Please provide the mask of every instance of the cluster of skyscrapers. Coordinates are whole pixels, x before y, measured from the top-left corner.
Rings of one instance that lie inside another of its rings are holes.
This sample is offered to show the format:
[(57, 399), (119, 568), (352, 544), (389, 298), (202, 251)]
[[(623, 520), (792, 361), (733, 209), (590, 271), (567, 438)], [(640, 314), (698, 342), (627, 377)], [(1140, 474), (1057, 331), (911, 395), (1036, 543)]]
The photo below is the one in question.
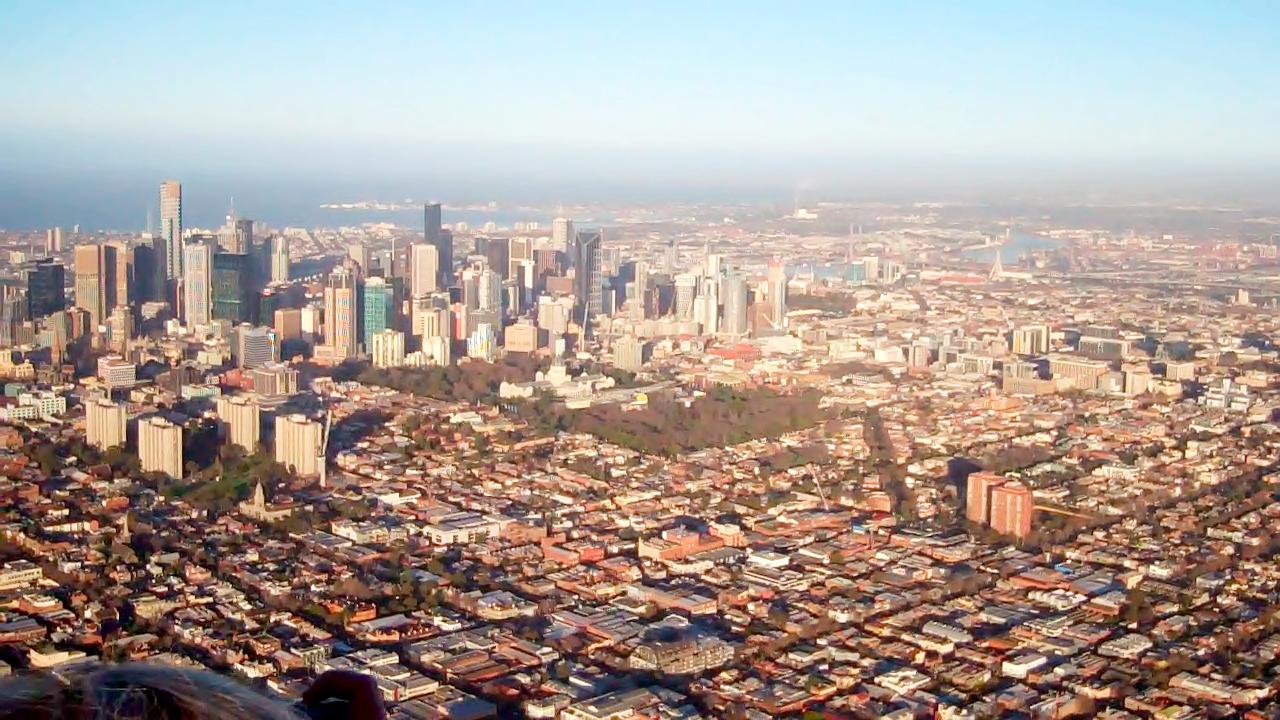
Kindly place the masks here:
[(610, 278), (617, 275), (617, 263), (606, 266), (601, 250), (603, 234), (600, 230), (575, 230), (571, 220), (556, 219), (551, 238), (476, 238), (472, 253), (456, 263), (453, 233), (442, 225), (442, 206), (433, 202), (423, 207), (423, 240), (391, 251), (376, 261), (364, 245), (352, 245), (348, 256), (326, 276), (322, 305), (280, 311), (276, 328), (283, 342), (298, 336), (313, 343), (316, 360), (335, 363), (364, 354), (377, 366), (449, 364), (460, 351), (473, 358), (493, 360), (501, 349), (530, 352), (551, 344), (574, 328), (587, 329), (591, 318), (617, 307)]
[[(676, 267), (676, 247), (669, 243), (654, 270), (647, 259), (623, 261), (617, 248), (607, 248), (602, 230), (577, 228), (567, 217), (553, 220), (550, 236), (476, 237), (470, 253), (455, 260), (454, 234), (443, 225), (441, 204), (424, 204), (422, 240), (376, 253), (363, 243), (355, 243), (316, 287), (291, 284), (289, 235), (255, 232), (255, 223), (230, 212), (219, 230), (194, 232), (184, 227), (182, 185), (168, 180), (159, 186), (159, 231), (143, 241), (77, 245), (73, 251), (73, 301), (68, 308), (64, 267), (53, 257), (31, 263), (24, 288), (0, 295), (0, 342), (52, 346), (57, 364), (69, 346), (84, 340), (123, 355), (145, 324), (163, 322), (165, 331), (225, 338), (233, 363), (249, 371), (285, 357), (304, 355), (329, 364), (365, 356), (380, 366), (450, 364), (459, 353), (491, 361), (501, 352), (564, 351), (567, 339), (589, 337), (605, 317), (674, 323), (679, 331), (733, 338), (785, 329), (787, 272), (780, 258), (769, 262), (766, 281), (752, 289), (745, 274), (712, 252), (693, 270)], [(45, 238), (50, 254), (62, 247), (62, 231), (54, 228)], [(611, 335), (649, 335), (625, 325), (610, 329)]]

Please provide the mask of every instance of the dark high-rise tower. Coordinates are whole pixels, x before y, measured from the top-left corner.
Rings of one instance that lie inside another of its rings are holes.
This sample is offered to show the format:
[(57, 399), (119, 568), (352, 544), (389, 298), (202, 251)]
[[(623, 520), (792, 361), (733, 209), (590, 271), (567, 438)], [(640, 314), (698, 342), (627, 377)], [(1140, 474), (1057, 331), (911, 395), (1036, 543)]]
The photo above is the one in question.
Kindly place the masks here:
[(475, 253), (486, 257), (490, 268), (496, 272), (505, 280), (509, 275), (510, 251), (508, 238), (488, 238), (482, 237), (475, 240)]
[(26, 278), (29, 315), (32, 319), (39, 319), (65, 309), (65, 271), (64, 266), (50, 258), (45, 258), (38, 261), (27, 273)]
[(575, 235), (572, 257), (574, 272), (574, 287), (578, 305), (577, 308), (580, 315), (584, 310), (593, 317), (602, 311), (602, 292), (603, 282), (600, 263), (600, 250), (602, 242), (602, 230), (579, 230)]
[(168, 241), (162, 236), (152, 237), (151, 246), (152, 283), (151, 281), (149, 300), (160, 301), (169, 301), (168, 254), (169, 250)]
[(156, 257), (154, 245), (149, 244), (134, 245), (134, 281), (131, 287), (134, 303), (145, 302), (158, 299), (155, 289), (156, 275)]
[(252, 302), (249, 260), (248, 255), (233, 253), (217, 253), (213, 255), (212, 280), (212, 320), (227, 320), (234, 323), (247, 322), (252, 318)]
[(433, 244), (438, 242), (442, 228), (442, 217), (441, 204), (437, 203), (429, 203), (424, 205), (424, 237), (427, 242)]
[(442, 220), (441, 207), (440, 203), (429, 203), (424, 206), (424, 237), (427, 243), (437, 248), (438, 255), (437, 282), (438, 287), (447, 287), (452, 284), (453, 274), (453, 241), (452, 232), (442, 229)]

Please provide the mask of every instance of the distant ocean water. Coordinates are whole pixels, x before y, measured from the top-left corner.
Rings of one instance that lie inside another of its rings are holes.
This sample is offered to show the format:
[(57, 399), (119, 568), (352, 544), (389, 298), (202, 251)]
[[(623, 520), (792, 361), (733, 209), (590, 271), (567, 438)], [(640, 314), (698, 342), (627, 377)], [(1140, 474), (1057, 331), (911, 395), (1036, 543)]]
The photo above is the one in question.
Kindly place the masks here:
[[(329, 188), (283, 183), (231, 183), (182, 178), (184, 224), (190, 227), (219, 227), (233, 201), (237, 215), (265, 222), (272, 226), (333, 227), (374, 222), (389, 222), (420, 229), (423, 219), (420, 205), (404, 210), (351, 210), (323, 208), (321, 204), (372, 201), (401, 204), (410, 195), (377, 188), (367, 189), (337, 185)], [(26, 231), (58, 226), (69, 228), (78, 224), (85, 231), (107, 230), (142, 231), (146, 225), (149, 212), (153, 227), (158, 225), (157, 193), (161, 179), (107, 178), (0, 177), (0, 229)], [(534, 221), (549, 225), (555, 208), (534, 208), (518, 202), (502, 202), (488, 209), (489, 198), (475, 197), (452, 201), (442, 192), (444, 224), (465, 222), (475, 229), (490, 221), (507, 228), (518, 222)], [(434, 197), (424, 190), (416, 204)], [(467, 209), (451, 209), (451, 205), (465, 205)]]
[(1060, 241), (1039, 235), (1014, 233), (1009, 242), (1001, 246), (968, 250), (964, 251), (964, 255), (969, 259), (986, 263), (993, 263), (998, 251), (1003, 262), (1013, 262), (1025, 254), (1033, 251), (1057, 248), (1063, 246)]

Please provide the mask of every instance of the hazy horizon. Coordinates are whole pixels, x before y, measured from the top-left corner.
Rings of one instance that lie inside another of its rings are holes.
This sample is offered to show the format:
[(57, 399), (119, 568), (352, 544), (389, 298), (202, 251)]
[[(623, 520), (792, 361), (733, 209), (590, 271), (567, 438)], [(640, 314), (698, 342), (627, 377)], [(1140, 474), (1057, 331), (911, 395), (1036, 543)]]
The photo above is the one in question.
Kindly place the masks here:
[(75, 2), (0, 8), (0, 60), (10, 71), (0, 92), (7, 113), (0, 115), (0, 227), (29, 228), (77, 222), (93, 227), (140, 227), (161, 178), (183, 180), (193, 225), (218, 219), (230, 194), (248, 214), (297, 216), (325, 201), (434, 197), (452, 201), (787, 200), (799, 189), (812, 198), (999, 197), (1047, 195), (1078, 200), (1188, 198), (1219, 202), (1268, 203), (1280, 187), (1280, 135), (1274, 132), (1280, 82), (1280, 7), (1266, 3), (1206, 3), (1029, 5), (1024, 3), (811, 3), (785, 8), (770, 3), (669, 3), (602, 7), (587, 3), (432, 6), (395, 3), (314, 13), (308, 5), (198, 4), (166, 7)]

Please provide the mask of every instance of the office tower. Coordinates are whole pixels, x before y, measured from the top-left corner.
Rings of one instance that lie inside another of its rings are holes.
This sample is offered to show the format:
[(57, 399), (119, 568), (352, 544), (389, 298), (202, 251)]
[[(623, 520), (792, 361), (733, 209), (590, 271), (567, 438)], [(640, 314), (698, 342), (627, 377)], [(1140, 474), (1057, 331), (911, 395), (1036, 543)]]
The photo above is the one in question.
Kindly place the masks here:
[(746, 279), (740, 273), (730, 273), (725, 278), (723, 284), (723, 322), (720, 330), (723, 334), (738, 337), (742, 337), (748, 334), (748, 291)]
[(369, 343), (371, 360), (374, 366), (382, 368), (398, 367), (404, 365), (405, 351), (405, 337), (403, 333), (395, 330), (385, 329), (372, 335)]
[(270, 278), (273, 283), (285, 283), (289, 281), (290, 258), (289, 241), (286, 235), (277, 234), (271, 237), (270, 244)]
[(63, 236), (61, 227), (55, 227), (46, 231), (46, 242), (45, 246), (46, 254), (51, 255), (56, 255), (62, 251), (63, 243)]
[(465, 337), (481, 324), (489, 324), (497, 333), (501, 327), (502, 307), (502, 281), (483, 258), (476, 257), (461, 273), (462, 305), (465, 309), (466, 326), (460, 327)]
[(131, 287), (131, 305), (136, 305), (158, 299), (155, 289), (156, 261), (155, 251), (153, 245), (149, 243), (136, 245), (132, 248), (133, 260), (133, 275)]
[(1083, 355), (1093, 358), (1111, 360), (1125, 358), (1130, 355), (1130, 341), (1118, 337), (1098, 336), (1090, 335), (1093, 329), (1087, 328), (1077, 341), (1077, 350)]
[(410, 248), (410, 272), (411, 294), (415, 297), (428, 295), (435, 292), (443, 286), (439, 284), (440, 272), (439, 248), (430, 244), (413, 244)]
[(546, 295), (541, 295), (538, 300), (536, 316), (538, 326), (554, 336), (564, 335), (567, 331), (568, 322), (572, 312), (572, 305), (568, 298), (556, 298)]
[(140, 421), (138, 425), (138, 435), (139, 455), (142, 471), (163, 473), (172, 478), (181, 478), (183, 474), (183, 461), (182, 428), (159, 416), (154, 416)]
[(109, 245), (83, 245), (76, 248), (74, 257), (75, 285), (75, 304), (89, 312), (91, 325), (95, 328), (104, 322), (115, 304), (117, 273), (116, 248)]
[(1152, 374), (1149, 368), (1144, 364), (1127, 364), (1121, 367), (1124, 374), (1124, 394), (1130, 396), (1142, 395), (1151, 389)]
[(193, 237), (184, 245), (183, 274), (183, 285), (182, 321), (189, 327), (209, 324), (213, 318), (211, 304), (213, 247), (211, 238), (203, 237)]
[(439, 294), (432, 296), (423, 296), (412, 300), (413, 322), (413, 332), (419, 339), (419, 344), (425, 363), (444, 366), (451, 364), (452, 356), (453, 314), (449, 306), (448, 295)]
[(1013, 481), (992, 488), (990, 500), (990, 524), (993, 530), (1003, 535), (1010, 535), (1022, 540), (1031, 534), (1034, 509), (1034, 499), (1032, 491), (1021, 482)]
[(461, 285), (463, 293), (463, 300), (469, 309), (484, 312), (493, 312), (499, 310), (501, 306), (501, 280), (485, 260), (478, 259), (463, 271)]
[(219, 420), (225, 425), (227, 441), (239, 446), (249, 453), (255, 452), (260, 438), (260, 410), (255, 398), (243, 395), (233, 396), (220, 395), (214, 400)]
[(683, 273), (675, 276), (675, 298), (674, 311), (677, 319), (686, 320), (693, 319), (694, 302), (697, 295), (698, 277), (689, 273)]
[(372, 254), (370, 249), (361, 242), (356, 242), (348, 244), (348, 255), (359, 268), (362, 274), (367, 277), (372, 269)]
[(1095, 389), (1100, 378), (1107, 374), (1110, 369), (1109, 363), (1105, 361), (1065, 355), (1054, 355), (1050, 357), (1049, 367), (1051, 376), (1056, 380), (1070, 382), (1074, 388), (1085, 390), (1091, 390)]
[(171, 303), (169, 278), (167, 274), (170, 263), (167, 241), (163, 237), (156, 236), (151, 239), (151, 279), (149, 283), (150, 300)]
[(69, 329), (68, 339), (72, 341), (75, 341), (85, 337), (92, 331), (88, 312), (82, 308), (72, 307), (65, 311)]
[(133, 251), (131, 247), (123, 243), (108, 243), (107, 247), (113, 248), (115, 257), (114, 286), (107, 289), (107, 293), (115, 296), (108, 300), (113, 307), (129, 307), (134, 294), (133, 290), (134, 272)]
[(297, 393), (298, 371), (283, 363), (268, 363), (262, 367), (248, 371), (254, 392), (261, 397), (273, 398), (290, 395)]
[(106, 340), (108, 349), (112, 352), (127, 356), (129, 349), (129, 342), (133, 335), (133, 315), (131, 309), (126, 305), (114, 307), (105, 323), (107, 330)]
[(297, 308), (283, 308), (275, 310), (273, 318), (273, 326), (281, 343), (291, 340), (302, 340), (302, 310)]
[(880, 277), (880, 260), (878, 256), (864, 256), (862, 260), (864, 271), (864, 276), (866, 284), (878, 284)]
[(1194, 380), (1196, 375), (1196, 367), (1194, 362), (1190, 361), (1168, 361), (1165, 365), (1164, 377), (1174, 381), (1185, 381)]
[(475, 253), (483, 256), (487, 259), (489, 267), (503, 279), (509, 277), (510, 244), (507, 238), (490, 238), (480, 237), (475, 239)]
[(452, 233), (442, 229), (441, 205), (437, 203), (424, 204), (424, 238), (426, 243), (436, 248), (437, 252), (437, 286), (442, 287), (447, 287), (452, 283), (453, 267), (453, 240)]
[(468, 312), (467, 306), (461, 302), (453, 302), (450, 307), (453, 316), (450, 325), (454, 329), (453, 339), (457, 341), (466, 342), (470, 334), (476, 327), (476, 323), (472, 322)]
[(238, 367), (246, 369), (254, 369), (279, 360), (279, 345), (275, 331), (268, 327), (254, 327), (248, 324), (241, 324), (236, 328), (234, 343), (232, 347), (233, 360)]
[(663, 269), (669, 273), (674, 274), (679, 270), (678, 263), (678, 246), (676, 240), (673, 238), (668, 240), (664, 248), (663, 257)]
[(136, 382), (136, 366), (119, 355), (108, 355), (100, 358), (97, 363), (97, 375), (109, 389), (133, 386)]
[(273, 289), (267, 288), (258, 292), (255, 303), (258, 309), (254, 324), (259, 325), (273, 326), (276, 311), (280, 308), (283, 298), (282, 294), (278, 293)]
[(645, 359), (645, 353), (646, 347), (644, 341), (639, 338), (629, 335), (625, 335), (615, 339), (613, 347), (613, 365), (619, 369), (631, 372), (636, 372), (642, 369)]
[(981, 525), (987, 525), (990, 515), (992, 489), (1004, 483), (1006, 479), (991, 472), (979, 471), (970, 474), (967, 479), (966, 490), (966, 517), (970, 522)]
[(85, 403), (86, 430), (87, 442), (100, 450), (105, 450), (114, 446), (123, 446), (126, 442), (126, 429), (127, 413), (124, 405), (115, 403), (103, 398), (95, 398)]
[(574, 238), (574, 229), (572, 220), (564, 218), (557, 218), (553, 220), (551, 244), (551, 249), (560, 252), (567, 252)]
[(227, 216), (223, 227), (218, 231), (216, 243), (219, 251), (234, 254), (251, 254), (254, 246), (253, 231), (253, 219), (237, 218), (232, 210)]
[(26, 285), (29, 317), (36, 320), (65, 309), (65, 270), (63, 265), (50, 258), (45, 258), (37, 261), (26, 273)]
[(275, 460), (302, 477), (319, 475), (323, 464), (321, 437), (322, 429), (320, 423), (311, 420), (301, 414), (292, 414), (277, 418), (275, 433)]
[(627, 287), (626, 300), (629, 305), (633, 319), (645, 319), (645, 306), (644, 299), (647, 295), (651, 280), (650, 278), (649, 265), (646, 261), (641, 260), (634, 263), (633, 280)]
[(162, 183), (160, 187), (160, 238), (164, 247), (165, 275), (167, 279), (174, 280), (182, 277), (182, 264), (183, 260), (182, 245), (183, 222), (182, 217), (182, 194), (180, 182), (170, 180)]
[(333, 350), (334, 357), (339, 360), (355, 357), (359, 354), (359, 336), (357, 322), (358, 290), (356, 277), (349, 267), (339, 266), (333, 270), (329, 276), (324, 295), (325, 344)]
[(428, 203), (424, 205), (424, 238), (428, 244), (437, 244), (442, 229), (442, 209), (440, 203)]
[(248, 256), (244, 254), (222, 253), (214, 253), (212, 257), (211, 288), (211, 316), (213, 320), (225, 320), (236, 324), (247, 321), (251, 318), (252, 301), (252, 289)]
[[(26, 290), (21, 287), (3, 284), (0, 288), (0, 347), (6, 348), (24, 344), (27, 335), (31, 335), (34, 341), (34, 327), (28, 324), (28, 313), (29, 303)], [(5, 359), (9, 359), (9, 354), (4, 354)]]
[(397, 239), (394, 235), (390, 241), (390, 248), (377, 260), (381, 264), (384, 270), (384, 276), (391, 278), (400, 278), (404, 276), (404, 272), (400, 257), (401, 253), (397, 243)]
[(1019, 355), (1040, 355), (1049, 352), (1050, 331), (1047, 325), (1034, 325), (1017, 328), (1012, 331), (1012, 353)]
[[(232, 209), (226, 217), (224, 224), (216, 233), (216, 244), (218, 252), (237, 254), (248, 254), (251, 246), (246, 243), (246, 234), (241, 232), (241, 227)], [(252, 233), (250, 220), (250, 228), (247, 234), (250, 238)]]
[(594, 316), (601, 313), (602, 275), (600, 265), (600, 253), (602, 242), (602, 231), (597, 230), (579, 231), (575, 235), (573, 264), (575, 269), (574, 292), (577, 298), (579, 315), (585, 310), (587, 316)]
[(618, 275), (622, 269), (621, 249), (616, 247), (602, 247), (600, 250), (600, 258), (599, 262), (602, 276), (609, 277)]
[(439, 257), (439, 275), (438, 282), (441, 288), (446, 288), (453, 285), (455, 278), (454, 255), (454, 238), (451, 230), (445, 229), (440, 232), (440, 238), (437, 246)]
[(302, 337), (305, 341), (311, 343), (315, 342), (322, 334), (322, 306), (315, 304), (311, 304), (300, 309), (300, 322)]
[(698, 294), (698, 300), (702, 301), (702, 316), (694, 318), (700, 322), (703, 334), (714, 334), (719, 332), (719, 320), (720, 316), (719, 297), (721, 286), (721, 277), (717, 276), (705, 276), (700, 279), (701, 288)]
[(388, 329), (397, 329), (396, 316), (396, 298), (393, 286), (381, 277), (371, 277), (364, 284), (362, 315), (363, 321), (363, 344), (366, 349), (372, 348), (372, 339), (374, 335)]
[(504, 333), (504, 348), (507, 353), (532, 353), (544, 346), (546, 333), (540, 329), (528, 318), (524, 318), (519, 321), (507, 327)]
[(89, 313), (91, 326), (95, 328), (103, 314), (103, 301), (101, 297), (100, 258), (100, 247), (95, 245), (85, 245), (75, 248), (73, 260), (74, 284), (74, 300), (76, 305)]
[(450, 337), (452, 333), (452, 315), (447, 294), (438, 293), (433, 295), (415, 297), (412, 302), (413, 324), (412, 330), (413, 334), (423, 337)]
[(240, 252), (248, 254), (254, 245), (253, 219), (241, 218), (234, 221), (234, 227), (236, 243), (241, 248)]
[(533, 247), (531, 238), (511, 237), (508, 242), (506, 278), (519, 280), (521, 276), (522, 261), (533, 260)]
[(787, 278), (784, 261), (776, 256), (768, 263), (767, 289), (770, 324), (776, 331), (786, 327), (786, 306)]
[(39, 343), (50, 348), (52, 365), (60, 366), (66, 358), (68, 347), (71, 340), (70, 315), (67, 311), (63, 310), (52, 313), (39, 322)]

